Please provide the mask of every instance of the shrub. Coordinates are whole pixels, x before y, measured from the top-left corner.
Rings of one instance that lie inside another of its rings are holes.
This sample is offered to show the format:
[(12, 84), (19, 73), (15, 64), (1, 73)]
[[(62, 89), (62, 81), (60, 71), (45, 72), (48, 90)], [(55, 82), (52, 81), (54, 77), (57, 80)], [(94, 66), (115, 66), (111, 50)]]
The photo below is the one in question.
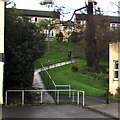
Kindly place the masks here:
[(69, 37), (68, 40), (70, 42), (77, 42), (81, 40), (82, 38), (81, 39), (82, 34), (80, 33), (75, 32), (73, 31)]
[(58, 32), (60, 33), (56, 34), (56, 39), (58, 42), (62, 42), (63, 40), (64, 35), (63, 34), (62, 32)]
[(120, 97), (120, 87), (119, 87), (115, 90), (117, 90), (116, 96), (119, 97)]
[(76, 66), (72, 66), (72, 72), (78, 72), (78, 67)]

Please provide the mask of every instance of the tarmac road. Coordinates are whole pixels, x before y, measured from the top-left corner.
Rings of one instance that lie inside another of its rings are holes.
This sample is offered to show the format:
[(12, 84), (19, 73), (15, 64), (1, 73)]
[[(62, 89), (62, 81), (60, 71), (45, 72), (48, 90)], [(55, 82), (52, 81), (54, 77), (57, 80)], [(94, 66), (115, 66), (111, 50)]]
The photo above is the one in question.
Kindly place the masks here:
[[(26, 106), (10, 107), (11, 106), (7, 107), (3, 107), (3, 112), (2, 114), (3, 118), (23, 118), (21, 119), (28, 118), (96, 118), (96, 120), (99, 118), (110, 118), (108, 117), (103, 115), (96, 112), (94, 112), (88, 109), (83, 108), (78, 106), (72, 105), (41, 105), (37, 106)], [(113, 120), (112, 118), (109, 120)]]

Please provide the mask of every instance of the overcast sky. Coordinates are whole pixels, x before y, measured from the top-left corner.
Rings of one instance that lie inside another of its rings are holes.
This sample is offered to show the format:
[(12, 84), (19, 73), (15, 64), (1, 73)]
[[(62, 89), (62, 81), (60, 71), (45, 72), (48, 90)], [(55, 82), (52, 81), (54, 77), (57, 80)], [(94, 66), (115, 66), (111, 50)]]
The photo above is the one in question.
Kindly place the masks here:
[[(75, 9), (81, 8), (81, 7), (85, 6), (85, 2), (89, 1), (87, 0), (53, 0), (56, 2), (54, 3), (60, 6), (65, 5), (67, 9), (67, 11), (69, 11), (72, 13), (70, 14), (65, 16), (64, 19), (65, 20), (70, 19), (71, 15)], [(25, 9), (40, 10), (52, 10), (50, 9), (49, 9), (46, 7), (39, 4), (42, 0), (14, 0), (16, 4), (16, 8), (21, 9)], [(113, 16), (114, 15), (118, 15), (114, 13), (112, 12), (118, 11), (118, 7), (115, 4), (119, 4), (118, 3), (118, 1), (120, 1), (120, 0), (101, 0), (96, 0), (98, 4), (96, 5), (99, 6), (104, 12), (104, 14), (108, 14)], [(114, 4), (111, 3), (116, 3)]]

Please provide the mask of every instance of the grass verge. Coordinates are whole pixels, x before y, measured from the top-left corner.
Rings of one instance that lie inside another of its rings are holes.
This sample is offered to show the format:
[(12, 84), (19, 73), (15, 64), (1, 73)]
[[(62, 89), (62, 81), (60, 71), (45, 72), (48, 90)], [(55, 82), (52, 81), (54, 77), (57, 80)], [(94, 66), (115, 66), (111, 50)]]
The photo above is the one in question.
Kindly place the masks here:
[[(89, 71), (89, 69), (86, 73), (86, 62), (82, 60), (78, 62), (77, 62), (67, 65), (52, 69), (51, 69), (48, 71), (52, 78), (55, 82), (57, 84), (67, 84), (72, 86), (72, 89), (80, 90), (84, 90), (86, 95), (98, 96), (103, 95), (104, 95), (106, 91), (105, 90), (106, 85), (107, 83), (106, 74), (93, 72), (94, 71)], [(74, 72), (72, 71), (72, 67), (74, 66), (78, 67), (78, 71)]]

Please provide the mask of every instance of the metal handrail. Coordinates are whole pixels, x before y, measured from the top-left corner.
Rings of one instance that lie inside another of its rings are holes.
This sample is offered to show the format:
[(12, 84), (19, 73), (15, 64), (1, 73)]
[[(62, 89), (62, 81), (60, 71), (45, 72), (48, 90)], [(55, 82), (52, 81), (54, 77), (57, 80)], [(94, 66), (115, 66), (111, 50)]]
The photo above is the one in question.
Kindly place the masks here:
[[(10, 90), (6, 90), (5, 99), (5, 104), (7, 107), (8, 103), (8, 92), (21, 92), (22, 94), (22, 105), (24, 105), (24, 100), (25, 94), (23, 93), (28, 92), (41, 92), (41, 98), (40, 96), (41, 99), (40, 100), (42, 105), (43, 101), (43, 92), (53, 92), (53, 91), (57, 92), (57, 104), (61, 103), (60, 102), (60, 92), (62, 92), (69, 91), (69, 90)], [(84, 107), (85, 103), (85, 92), (80, 90), (70, 90), (71, 92), (73, 92), (72, 97), (72, 102), (74, 102), (75, 101), (74, 96), (74, 92), (77, 92), (77, 103), (79, 106), (80, 102), (80, 93), (82, 93), (82, 98), (83, 96), (82, 100), (82, 104)]]
[[(49, 77), (52, 81), (52, 82), (55, 87), (55, 91), (56, 89), (58, 87), (67, 87), (69, 90), (69, 98), (71, 95), (70, 91), (71, 89), (71, 85), (56, 85), (56, 84), (53, 80), (49, 73), (48, 73), (46, 69), (45, 71)], [(42, 62), (41, 64), (44, 69), (44, 66)], [(55, 96), (56, 96), (56, 92), (55, 92)]]

